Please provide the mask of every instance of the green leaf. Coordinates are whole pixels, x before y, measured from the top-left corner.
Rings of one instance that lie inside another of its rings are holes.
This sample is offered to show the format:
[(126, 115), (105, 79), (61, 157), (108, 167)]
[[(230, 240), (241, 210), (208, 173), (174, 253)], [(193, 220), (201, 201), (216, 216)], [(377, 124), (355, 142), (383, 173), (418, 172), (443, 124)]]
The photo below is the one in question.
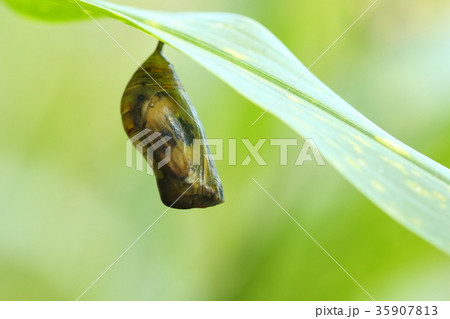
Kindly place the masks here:
[(168, 13), (143, 10), (99, 0), (77, 0), (94, 16), (107, 15), (149, 33), (188, 55), (227, 83), (241, 94), (279, 118), (304, 137), (313, 139), (326, 159), (344, 176), (363, 193), (382, 209), (401, 224), (446, 252), (450, 254), (450, 175), (449, 170), (392, 137), (367, 119), (323, 84), (267, 29), (255, 21), (240, 15), (224, 13)]

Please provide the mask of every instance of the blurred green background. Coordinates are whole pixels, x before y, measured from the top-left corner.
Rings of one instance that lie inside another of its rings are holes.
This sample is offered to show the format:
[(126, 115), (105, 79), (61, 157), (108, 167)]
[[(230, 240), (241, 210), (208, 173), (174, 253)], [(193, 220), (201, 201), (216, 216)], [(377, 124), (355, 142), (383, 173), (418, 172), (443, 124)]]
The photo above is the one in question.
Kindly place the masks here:
[[(90, 20), (61, 24), (44, 23), (20, 16), (0, 2), (0, 103), (2, 110), (0, 118), (0, 300), (74, 300), (166, 209), (159, 199), (154, 177), (125, 166), (125, 136), (119, 112), (121, 94), (137, 65)], [(206, 210), (170, 210), (82, 299), (90, 300), (368, 300), (367, 296), (250, 178), (255, 178), (299, 221), (358, 282), (378, 300), (448, 300), (450, 296), (450, 258), (392, 220), (365, 198), (330, 166), (320, 167), (312, 163), (293, 166), (300, 147), (291, 147), (289, 166), (278, 165), (279, 149), (266, 143), (261, 152), (269, 165), (228, 166), (225, 160), (216, 163), (225, 188), (226, 203)], [(362, 113), (393, 135), (445, 166), (450, 167), (450, 150), (448, 146), (450, 107), (450, 2), (443, 0), (381, 0), (313, 67), (312, 72)], [(150, 9), (176, 11), (224, 11), (244, 14), (261, 22), (280, 38), (303, 63), (308, 67), (373, 1), (333, 0), (272, 1), (202, 0), (164, 2), (135, 0), (120, 2)], [(297, 134), (268, 113), (255, 126), (250, 125), (263, 111), (240, 96), (180, 52), (167, 47), (166, 54), (175, 66), (201, 118), (209, 138), (248, 138), (254, 143), (261, 138), (296, 138)], [(111, 19), (103, 19), (100, 23), (139, 61), (145, 61), (157, 42), (146, 34)], [(248, 155), (242, 144), (238, 143), (238, 163)]]

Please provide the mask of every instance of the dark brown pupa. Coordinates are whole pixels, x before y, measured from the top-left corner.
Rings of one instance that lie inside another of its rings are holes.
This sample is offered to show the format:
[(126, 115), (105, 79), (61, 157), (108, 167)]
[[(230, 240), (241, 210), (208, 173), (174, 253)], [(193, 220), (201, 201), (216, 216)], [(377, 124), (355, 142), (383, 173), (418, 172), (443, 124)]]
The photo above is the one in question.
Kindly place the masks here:
[[(196, 208), (202, 208), (217, 205), (224, 201), (222, 185), (213, 160), (206, 157), (210, 152), (202, 125), (192, 104), (184, 90), (172, 65), (162, 54), (163, 43), (159, 42), (155, 51), (135, 73), (127, 85), (121, 101), (121, 112), (124, 129), (133, 143), (146, 158), (153, 158), (150, 162), (156, 177), (161, 200), (166, 206), (183, 209)], [(204, 141), (200, 147), (199, 161), (198, 165), (194, 165), (194, 140)], [(144, 147), (139, 146), (145, 138), (143, 132), (155, 133), (167, 139), (149, 139)], [(166, 149), (170, 147), (170, 160), (161, 166), (162, 161), (166, 158)]]

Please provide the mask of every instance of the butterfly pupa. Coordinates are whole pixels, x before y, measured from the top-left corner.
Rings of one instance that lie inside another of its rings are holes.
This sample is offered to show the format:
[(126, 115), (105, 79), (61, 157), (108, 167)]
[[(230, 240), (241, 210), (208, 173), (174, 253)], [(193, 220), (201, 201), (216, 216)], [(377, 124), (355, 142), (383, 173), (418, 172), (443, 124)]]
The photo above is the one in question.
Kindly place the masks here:
[[(210, 157), (205, 155), (211, 154), (202, 125), (194, 108), (186, 93), (172, 65), (162, 54), (163, 43), (159, 42), (155, 51), (133, 75), (124, 92), (121, 103), (121, 111), (123, 126), (129, 138), (147, 160), (152, 168), (154, 173), (162, 202), (167, 206), (182, 209), (210, 207), (224, 202), (223, 189), (214, 161)], [(196, 149), (200, 151), (199, 163), (194, 161), (194, 140), (202, 141)], [(170, 150), (170, 158), (168, 162), (160, 165), (165, 161), (168, 147)], [(141, 142), (147, 137), (146, 143)]]

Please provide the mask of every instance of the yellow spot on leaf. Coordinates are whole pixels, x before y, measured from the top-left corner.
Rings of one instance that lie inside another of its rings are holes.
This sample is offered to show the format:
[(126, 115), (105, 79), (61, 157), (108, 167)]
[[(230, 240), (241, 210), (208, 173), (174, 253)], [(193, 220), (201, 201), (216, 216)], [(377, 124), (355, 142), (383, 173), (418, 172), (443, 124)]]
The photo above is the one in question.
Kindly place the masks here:
[(429, 191), (425, 189), (415, 182), (410, 180), (407, 180), (406, 183), (410, 189), (414, 191), (416, 193), (422, 196), (426, 197), (430, 197), (430, 195)]
[(436, 191), (433, 191), (432, 193), (435, 198), (442, 202), (446, 202), (447, 201), (447, 197), (444, 197), (446, 196)]
[(145, 20), (145, 23), (154, 27), (159, 27), (160, 25), (160, 23), (150, 20)]
[(423, 220), (419, 218), (413, 218), (412, 220), (413, 224), (419, 227), (423, 226)]
[(350, 166), (359, 171), (363, 170), (362, 169), (360, 165), (350, 157), (349, 156), (345, 156), (344, 158), (345, 160)]
[(385, 192), (385, 188), (381, 183), (376, 180), (372, 180), (371, 183), (374, 188), (380, 192)]
[(357, 162), (360, 166), (365, 167), (367, 166), (366, 162), (362, 159), (358, 159)]
[(368, 147), (372, 147), (372, 145), (366, 140), (362, 137), (356, 134), (352, 133), (351, 135), (355, 140)]
[(321, 115), (317, 113), (313, 113), (313, 116), (320, 120), (329, 124), (334, 127), (338, 127), (337, 124)]
[(400, 171), (406, 176), (408, 176), (410, 175), (406, 168), (401, 164), (383, 155), (381, 157), (382, 161), (383, 160), (391, 165)]
[(396, 142), (392, 140), (377, 136), (376, 135), (375, 139), (382, 144), (388, 148), (392, 150), (398, 154), (405, 156), (409, 156), (409, 152)]
[(246, 55), (239, 52), (233, 49), (229, 48), (224, 48), (223, 50), (227, 53), (238, 59), (242, 60), (246, 60), (250, 59)]
[(289, 94), (287, 95), (288, 99), (289, 99), (294, 102), (300, 104), (304, 104), (301, 102), (304, 102), (295, 96), (291, 94)]
[(360, 144), (359, 144), (352, 139), (347, 136), (342, 134), (341, 137), (344, 140), (350, 144), (351, 144), (355, 152), (359, 153), (359, 154), (363, 153), (363, 149), (361, 148)]
[(353, 144), (353, 148), (355, 151), (355, 152), (359, 153), (363, 153), (363, 152), (362, 148), (358, 145), (357, 144)]
[(412, 173), (412, 174), (418, 177), (419, 177), (423, 176), (420, 174), (420, 172), (414, 170), (410, 172)]
[(218, 23), (214, 23), (214, 27), (219, 28), (225, 28), (229, 27), (227, 25), (220, 22), (216, 22)]

